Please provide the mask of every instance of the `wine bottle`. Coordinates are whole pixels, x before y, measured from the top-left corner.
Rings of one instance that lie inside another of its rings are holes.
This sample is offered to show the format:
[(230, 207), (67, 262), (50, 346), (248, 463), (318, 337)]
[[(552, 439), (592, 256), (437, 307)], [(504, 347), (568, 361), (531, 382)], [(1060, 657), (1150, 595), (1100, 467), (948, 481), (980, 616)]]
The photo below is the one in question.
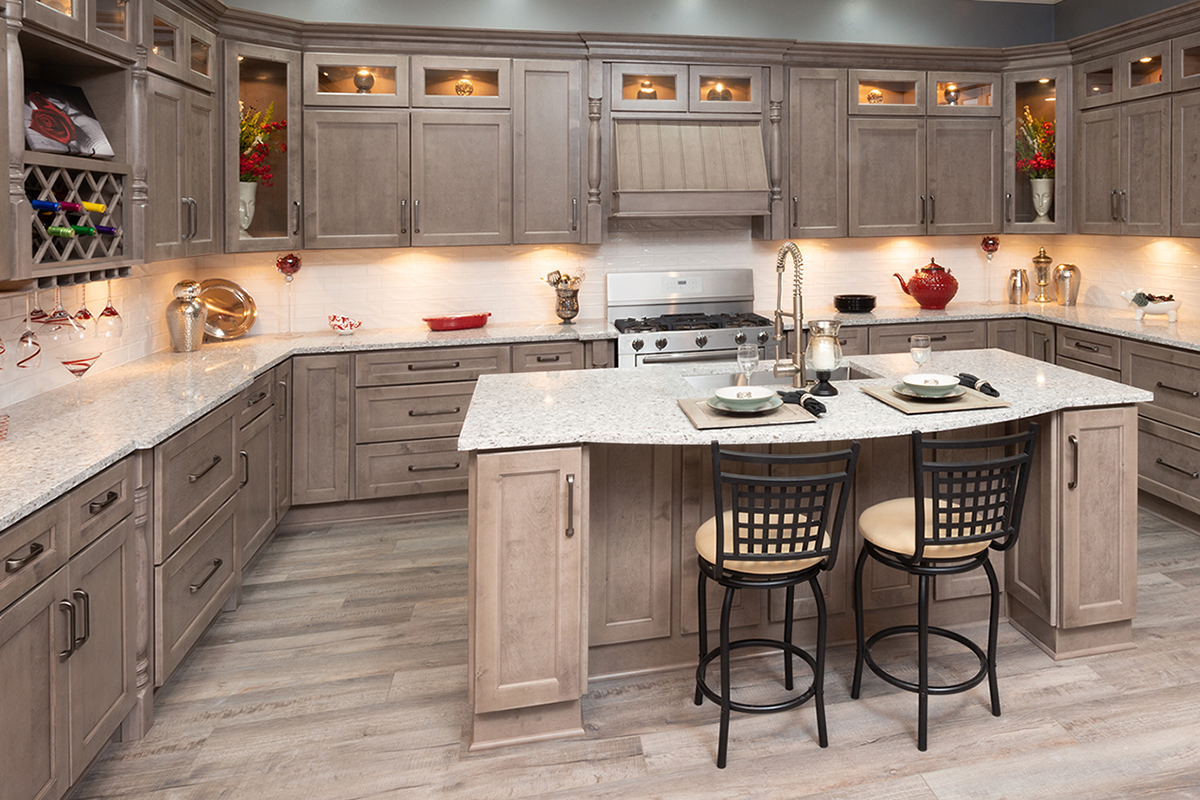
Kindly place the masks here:
[(74, 238), (75, 232), (72, 228), (60, 226), (49, 226), (45, 229), (50, 236), (62, 238)]
[(34, 199), (30, 199), (30, 203), (34, 210), (40, 212), (56, 212), (61, 208), (57, 202)]

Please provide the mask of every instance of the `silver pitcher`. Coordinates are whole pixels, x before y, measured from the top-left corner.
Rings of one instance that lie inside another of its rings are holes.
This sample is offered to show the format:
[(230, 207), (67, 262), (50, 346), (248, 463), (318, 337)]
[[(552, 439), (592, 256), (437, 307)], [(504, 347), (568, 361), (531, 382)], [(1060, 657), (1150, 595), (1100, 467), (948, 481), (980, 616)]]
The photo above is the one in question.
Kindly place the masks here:
[(1054, 280), (1057, 296), (1058, 305), (1075, 306), (1081, 282), (1081, 271), (1075, 264), (1063, 263), (1055, 267), (1054, 274)]
[(1021, 268), (1015, 268), (1010, 271), (1008, 283), (1007, 295), (1009, 304), (1026, 304), (1028, 300), (1030, 285), (1028, 275), (1025, 269)]
[(177, 352), (191, 352), (199, 349), (204, 337), (207, 314), (207, 307), (199, 298), (201, 288), (199, 283), (193, 280), (182, 280), (173, 289), (175, 299), (170, 302), (166, 310), (167, 325), (173, 350)]

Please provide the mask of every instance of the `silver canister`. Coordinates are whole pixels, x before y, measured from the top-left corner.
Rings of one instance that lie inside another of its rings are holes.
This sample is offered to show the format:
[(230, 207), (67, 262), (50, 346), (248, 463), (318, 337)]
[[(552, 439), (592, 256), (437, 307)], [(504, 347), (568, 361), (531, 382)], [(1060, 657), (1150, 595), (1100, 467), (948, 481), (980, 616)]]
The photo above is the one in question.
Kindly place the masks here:
[(177, 352), (191, 352), (199, 349), (204, 337), (207, 314), (207, 307), (199, 298), (201, 288), (198, 282), (191, 280), (183, 280), (176, 284), (173, 290), (175, 299), (170, 302), (166, 310), (167, 325), (173, 350)]
[(1054, 280), (1057, 296), (1058, 305), (1071, 306), (1076, 305), (1081, 279), (1081, 271), (1075, 264), (1063, 263), (1055, 267), (1054, 274)]
[(1008, 283), (1008, 302), (1011, 304), (1027, 304), (1029, 293), (1029, 279), (1026, 270), (1022, 268), (1015, 268), (1010, 271)]

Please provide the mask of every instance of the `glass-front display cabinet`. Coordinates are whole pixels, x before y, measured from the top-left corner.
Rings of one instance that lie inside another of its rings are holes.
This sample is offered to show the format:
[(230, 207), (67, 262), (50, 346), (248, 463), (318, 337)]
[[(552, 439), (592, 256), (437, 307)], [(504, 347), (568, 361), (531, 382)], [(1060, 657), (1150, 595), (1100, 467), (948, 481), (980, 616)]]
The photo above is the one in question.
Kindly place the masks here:
[(442, 108), (509, 108), (511, 104), (511, 63), (510, 59), (448, 57), (444, 56), (421, 56), (411, 58), (411, 99), (413, 107)]
[(710, 113), (760, 113), (763, 107), (761, 93), (763, 70), (759, 67), (707, 66), (690, 66), (689, 71), (689, 92), (688, 96), (689, 110), (693, 112)]
[(1121, 54), (1094, 59), (1075, 68), (1075, 85), (1080, 107), (1086, 109), (1153, 96), (1171, 91), (1170, 83), (1172, 50), (1169, 42), (1161, 42), (1126, 51)]
[(617, 111), (684, 112), (688, 110), (688, 65), (621, 63), (613, 63), (611, 67), (611, 109)]
[(1200, 32), (1172, 40), (1171, 59), (1169, 67), (1171, 76), (1169, 90), (1175, 92), (1200, 88)]
[(306, 106), (351, 107), (407, 107), (409, 96), (408, 56), (381, 54), (364, 55), (360, 54), (305, 53), (303, 57), (303, 99)]
[(926, 73), (922, 71), (880, 70), (853, 70), (849, 71), (849, 114), (909, 115), (926, 115)]
[(1067, 137), (1059, 137), (1057, 111), (1060, 104), (1068, 114), (1071, 107), (1069, 94), (1070, 68), (1065, 66), (1005, 74), (1004, 80), (1003, 128), (1005, 161), (1004, 170), (1004, 231), (1012, 233), (1067, 233), (1071, 194), (1071, 161)]
[(208, 91), (215, 90), (215, 72), (216, 36), (214, 31), (158, 3), (154, 3), (151, 14), (146, 17), (144, 39), (147, 44), (147, 65), (151, 70)]
[(301, 171), (301, 56), (295, 51), (230, 41), (225, 43), (225, 225), (226, 252), (252, 252), (299, 247), (302, 240)]
[(987, 116), (996, 117), (1000, 115), (1000, 76), (993, 73), (979, 73), (929, 72), (927, 79), (927, 113), (933, 115), (960, 116)]
[(107, 52), (132, 60), (136, 57), (137, 31), (142, 0), (26, 0), (23, 4), (23, 18), (27, 22), (70, 39), (88, 43)]

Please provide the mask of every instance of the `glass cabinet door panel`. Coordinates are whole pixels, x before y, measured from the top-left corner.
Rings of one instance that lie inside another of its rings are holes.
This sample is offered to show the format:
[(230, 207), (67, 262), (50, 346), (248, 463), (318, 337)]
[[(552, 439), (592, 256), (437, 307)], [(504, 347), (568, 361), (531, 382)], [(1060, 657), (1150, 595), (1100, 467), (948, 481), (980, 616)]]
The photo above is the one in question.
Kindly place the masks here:
[(1200, 78), (1200, 45), (1189, 47), (1181, 48), (1181, 75), (1185, 78)]
[(1170, 76), (1168, 91), (1176, 92), (1200, 88), (1200, 33), (1194, 33), (1173, 39), (1171, 43), (1171, 56), (1169, 62), (1164, 64), (1164, 72)]
[(1120, 56), (1119, 92), (1121, 102), (1162, 94), (1170, 90), (1170, 70), (1171, 48), (1169, 42), (1161, 42), (1127, 51)]
[[(647, 111), (688, 111), (688, 68), (683, 65), (659, 64), (612, 64), (612, 83), (611, 106), (613, 110)], [(733, 101), (733, 87), (728, 87), (730, 101), (716, 100), (708, 104), (711, 106)], [(701, 96), (698, 88), (693, 87), (692, 95), (698, 105)], [(706, 87), (706, 93), (716, 88), (717, 79)], [(724, 96), (724, 86), (714, 96)], [(711, 77), (716, 78), (715, 73), (710, 73)]]
[[(1070, 160), (1062, 142), (1057, 139), (1057, 107), (1060, 96), (1066, 97), (1068, 67), (1039, 71), (1023, 72), (1005, 77), (1004, 134), (1009, 143), (1005, 148), (1004, 207), (1005, 230), (1009, 232), (1048, 233), (1065, 231), (1070, 200)], [(1035, 184), (1033, 178), (1053, 178), (1053, 184)], [(1039, 219), (1038, 206), (1044, 208), (1048, 198), (1049, 205), (1044, 218)]]
[(760, 112), (762, 108), (761, 90), (762, 70), (756, 67), (690, 67), (689, 106), (691, 111), (706, 112)]
[(466, 59), (456, 57), (428, 56), (412, 58), (412, 102), (414, 106), (477, 108), (508, 108), (511, 102), (510, 91), (511, 60), (490, 58)]
[(111, 36), (124, 40), (129, 40), (129, 31), (127, 10), (128, 4), (126, 0), (93, 0), (96, 9), (95, 13), (96, 17), (95, 28)]
[(349, 66), (330, 65), (319, 68), (317, 79), (317, 88), (319, 94), (394, 94), (396, 89), (396, 71), (394, 67), (359, 67)]
[(1087, 62), (1074, 68), (1075, 80), (1075, 99), (1080, 109), (1103, 106), (1120, 101), (1119, 60), (1117, 56), (1109, 56)]
[(926, 73), (919, 71), (865, 70), (850, 70), (850, 114), (883, 114), (924, 115), (926, 106)]
[[(288, 155), (278, 146), (288, 138), (285, 129), (268, 131), (265, 148), (259, 147), (249, 154), (241, 151), (240, 178), (245, 179), (249, 173), (257, 176), (253, 217), (248, 227), (241, 229), (241, 238), (283, 238), (289, 235), (293, 221), (288, 194), (290, 180)], [(259, 129), (287, 123), (288, 95), (288, 63), (244, 56), (238, 62), (239, 109), (245, 119), (252, 120)]]
[(171, 63), (178, 63), (177, 51), (180, 34), (180, 28), (171, 22), (156, 15), (153, 19), (152, 32), (153, 38), (151, 50), (152, 55)]
[(928, 113), (946, 116), (1000, 116), (1000, 75), (988, 73), (952, 73), (930, 72), (928, 76), (928, 92), (927, 105)]
[(81, 41), (86, 40), (87, 24), (85, 3), (81, 0), (26, 0), (23, 4), (17, 7), (22, 8), (22, 15), (25, 21), (74, 39)]
[(70, 17), (74, 17), (74, 5), (73, 0), (36, 0), (38, 5), (66, 16)]
[[(304, 104), (309, 105), (349, 107), (402, 107), (408, 104), (408, 60), (406, 56), (376, 54), (305, 53), (303, 59), (303, 84)], [(472, 93), (481, 88), (471, 83)]]
[(1129, 64), (1130, 72), (1130, 84), (1135, 87), (1139, 87), (1163, 82), (1163, 64), (1161, 55), (1155, 56), (1144, 56)]
[(200, 75), (212, 77), (212, 44), (190, 35), (190, 69)]

